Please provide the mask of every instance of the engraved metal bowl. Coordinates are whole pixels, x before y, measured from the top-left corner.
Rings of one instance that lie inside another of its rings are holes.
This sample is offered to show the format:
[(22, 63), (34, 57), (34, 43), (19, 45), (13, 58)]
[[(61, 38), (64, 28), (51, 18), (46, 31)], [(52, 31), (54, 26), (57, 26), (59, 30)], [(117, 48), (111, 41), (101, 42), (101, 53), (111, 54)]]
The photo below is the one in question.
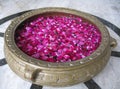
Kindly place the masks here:
[[(110, 36), (108, 31), (104, 25), (96, 18), (95, 17), (83, 12), (78, 11), (70, 9), (62, 8), (43, 8), (35, 10), (26, 13), (14, 19), (7, 29), (5, 33), (5, 42), (4, 47), (6, 59), (8, 64), (13, 71), (22, 78), (31, 82), (38, 85), (58, 86), (64, 86), (73, 85), (82, 82), (84, 82), (90, 79), (99, 73), (105, 66), (109, 59), (111, 52), (111, 48), (113, 48), (116, 44), (116, 40), (111, 37)], [(96, 51), (91, 54), (90, 56), (86, 57), (83, 59), (75, 61), (63, 63), (54, 63), (38, 60), (27, 55), (19, 49), (15, 43), (14, 36), (16, 28), (24, 21), (29, 18), (36, 15), (45, 13), (48, 14), (50, 13), (48, 12), (57, 13), (66, 13), (76, 15), (84, 18), (96, 25), (99, 29), (101, 33), (102, 39), (100, 46), (98, 47)]]

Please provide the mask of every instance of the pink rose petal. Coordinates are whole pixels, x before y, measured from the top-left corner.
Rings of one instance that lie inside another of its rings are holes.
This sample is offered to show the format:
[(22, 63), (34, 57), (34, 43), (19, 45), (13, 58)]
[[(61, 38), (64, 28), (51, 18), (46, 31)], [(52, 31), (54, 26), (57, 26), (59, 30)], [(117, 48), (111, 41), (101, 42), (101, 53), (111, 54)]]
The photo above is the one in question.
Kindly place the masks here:
[(88, 56), (92, 53), (99, 47), (101, 40), (101, 34), (98, 28), (94, 25), (86, 20), (83, 19), (83, 18), (72, 15), (67, 16), (69, 17), (62, 15), (64, 16), (38, 16), (38, 17), (28, 21), (28, 20), (24, 22), (22, 27), (16, 29), (15, 37), (16, 45), (24, 52), (30, 56), (39, 60), (41, 60), (51, 62), (68, 62), (72, 61), (79, 60)]

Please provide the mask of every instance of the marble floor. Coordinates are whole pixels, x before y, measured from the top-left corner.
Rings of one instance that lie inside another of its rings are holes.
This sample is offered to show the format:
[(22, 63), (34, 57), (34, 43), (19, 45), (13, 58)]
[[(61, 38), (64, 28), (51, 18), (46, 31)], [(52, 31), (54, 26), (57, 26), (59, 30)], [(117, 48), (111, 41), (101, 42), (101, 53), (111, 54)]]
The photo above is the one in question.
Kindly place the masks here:
[[(63, 7), (70, 8), (82, 11), (95, 15), (104, 19), (110, 22), (120, 28), (120, 0), (81, 0), (0, 0), (0, 19), (1, 19), (7, 16), (20, 12), (27, 10), (40, 8), (47, 7)], [(100, 73), (95, 77), (93, 79), (101, 88), (102, 89), (120, 89), (120, 58), (111, 56), (109, 61), (107, 65), (101, 73)], [(20, 78), (15, 74), (12, 72), (8, 65), (3, 65), (5, 66), (0, 66), (0, 89), (30, 89), (31, 85), (31, 83), (25, 81)], [(76, 85), (68, 87), (58, 87), (60, 88), (53, 87), (43, 86), (43, 89), (82, 89), (89, 89), (82, 83)], [(107, 27), (112, 37), (114, 37), (117, 41), (118, 44), (116, 48), (112, 50), (115, 51), (120, 52), (120, 38), (111, 28)], [(0, 60), (5, 57), (4, 56), (3, 47), (4, 41), (2, 37), (0, 37)], [(0, 32), (4, 33), (9, 24), (10, 24), (11, 20), (10, 20), (5, 23), (0, 25)]]

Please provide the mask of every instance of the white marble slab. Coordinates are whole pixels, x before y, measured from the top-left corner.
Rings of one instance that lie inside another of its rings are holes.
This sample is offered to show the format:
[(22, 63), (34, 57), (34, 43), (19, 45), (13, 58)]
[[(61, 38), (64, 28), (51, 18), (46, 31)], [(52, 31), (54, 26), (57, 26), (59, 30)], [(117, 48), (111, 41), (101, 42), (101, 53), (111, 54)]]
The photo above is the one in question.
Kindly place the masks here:
[(8, 65), (7, 65), (0, 67), (0, 89), (30, 89), (31, 83), (27, 82), (20, 78), (14, 73), (12, 72)]
[(43, 89), (87, 89), (87, 87), (82, 83), (79, 84), (67, 87), (52, 87), (44, 86)]
[(112, 57), (111, 57), (107, 65), (102, 72), (97, 75), (97, 76), (93, 78), (97, 83), (97, 84), (101, 86), (102, 89), (120, 89), (120, 84), (119, 86), (120, 82), (120, 76), (119, 78), (120, 74), (120, 69), (119, 71), (120, 65), (120, 58)]

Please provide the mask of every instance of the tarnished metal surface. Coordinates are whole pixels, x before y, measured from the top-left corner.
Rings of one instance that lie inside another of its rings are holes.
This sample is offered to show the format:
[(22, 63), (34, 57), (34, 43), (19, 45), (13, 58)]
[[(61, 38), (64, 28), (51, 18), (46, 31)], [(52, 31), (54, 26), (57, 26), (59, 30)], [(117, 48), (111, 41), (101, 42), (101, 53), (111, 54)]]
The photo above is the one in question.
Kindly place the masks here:
[[(109, 59), (111, 52), (111, 47), (115, 46), (116, 44), (115, 40), (112, 39), (114, 38), (111, 38), (105, 26), (97, 19), (95, 17), (83, 12), (78, 11), (70, 9), (62, 8), (43, 8), (41, 9), (40, 9), (28, 12), (19, 17), (18, 17), (12, 21), (5, 34), (5, 43), (4, 47), (5, 49), (5, 53), (6, 59), (11, 69), (22, 78), (39, 85), (59, 86), (65, 86), (72, 85), (77, 83), (84, 82), (90, 79), (100, 72), (104, 67)], [(18, 25), (25, 20), (30, 17), (35, 15), (44, 13), (48, 13), (49, 12), (57, 12), (68, 13), (80, 16), (87, 19), (96, 25), (99, 29), (102, 35), (102, 41), (98, 49), (93, 53), (89, 56), (81, 60), (74, 61), (65, 63), (52, 63), (34, 59), (22, 52), (16, 45), (14, 39), (14, 33)]]

